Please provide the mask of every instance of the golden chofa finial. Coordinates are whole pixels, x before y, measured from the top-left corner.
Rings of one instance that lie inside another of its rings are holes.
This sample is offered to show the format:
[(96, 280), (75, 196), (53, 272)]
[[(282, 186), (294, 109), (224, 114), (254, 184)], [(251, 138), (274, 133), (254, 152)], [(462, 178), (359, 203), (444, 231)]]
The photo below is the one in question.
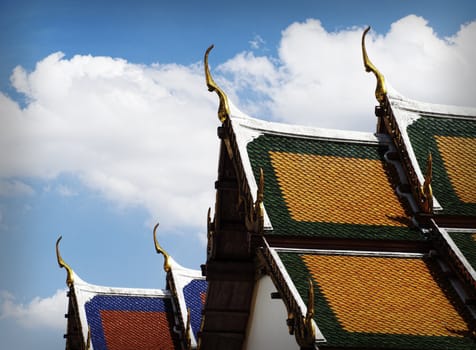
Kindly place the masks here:
[(426, 173), (424, 178), (424, 182), (420, 190), (423, 213), (424, 212), (428, 214), (431, 214), (433, 210), (433, 196), (431, 183), (432, 181), (432, 156), (431, 151), (428, 156), (427, 161)]
[(373, 72), (376, 77), (377, 81), (377, 87), (376, 85), (375, 95), (377, 100), (381, 105), (384, 102), (387, 91), (386, 89), (384, 76), (380, 72), (373, 64), (368, 57), (365, 45), (365, 37), (369, 30), (370, 30), (370, 26), (364, 30), (362, 37), (362, 51), (364, 64), (366, 72)]
[(171, 268), (170, 261), (170, 257), (168, 253), (160, 246), (157, 240), (156, 232), (159, 226), (159, 223), (157, 223), (154, 227), (153, 231), (153, 235), (156, 252), (163, 255), (164, 257), (164, 265), (163, 267), (165, 272), (169, 272)]
[(217, 93), (220, 102), (218, 111), (218, 115), (219, 119), (222, 123), (228, 118), (230, 114), (228, 102), (228, 99), (226, 95), (218, 86), (214, 81), (211, 75), (208, 63), (208, 58), (209, 52), (213, 49), (214, 45), (211, 45), (206, 51), (204, 58), (204, 64), (206, 83), (209, 91), (211, 92), (215, 91)]
[(60, 268), (65, 268), (67, 272), (67, 274), (66, 283), (68, 287), (71, 287), (73, 283), (73, 272), (70, 266), (66, 263), (64, 261), (61, 256), (59, 249), (59, 244), (62, 238), (62, 236), (61, 236), (57, 239), (56, 244), (56, 251), (57, 261)]

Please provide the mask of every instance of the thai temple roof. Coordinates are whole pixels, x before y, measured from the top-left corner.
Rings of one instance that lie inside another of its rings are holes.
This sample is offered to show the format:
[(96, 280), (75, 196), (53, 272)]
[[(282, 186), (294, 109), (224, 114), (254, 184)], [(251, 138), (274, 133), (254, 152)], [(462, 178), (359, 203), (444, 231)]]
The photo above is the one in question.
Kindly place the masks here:
[(89, 335), (90, 341), (94, 348), (103, 349), (134, 348), (153, 348), (162, 347), (168, 349), (174, 349), (178, 343), (177, 335), (173, 331), (175, 321), (173, 317), (172, 295), (169, 291), (161, 290), (104, 287), (92, 285), (80, 280), (75, 275), (75, 282), (71, 293), (73, 293), (78, 309), (80, 323), (83, 335)]
[(264, 227), (268, 234), (352, 238), (362, 238), (423, 239), (418, 231), (412, 229), (410, 205), (398, 197), (394, 183), (398, 183), (398, 170), (385, 156), (394, 151), (391, 139), (382, 135), (350, 133), (316, 129), (286, 130), (286, 125), (274, 125), (270, 128), (265, 122), (261, 122), (261, 130), (247, 130), (247, 123), (233, 120), (236, 134), (243, 131), (249, 136), (254, 132), (253, 138), (241, 149), (247, 153), (242, 159), (249, 158), (252, 181), (258, 182), (260, 168), (264, 173), (264, 203), (269, 225)]
[[(218, 136), (221, 140), (216, 188), (215, 210), (209, 212), (207, 258), (200, 271), (183, 268), (160, 247), (154, 237), (157, 252), (163, 254), (168, 287), (164, 290), (124, 289), (93, 286), (80, 280), (58, 254), (59, 265), (67, 269), (70, 292), (67, 349), (135, 349), (139, 348), (190, 349), (259, 349), (265, 347), (279, 349), (476, 349), (476, 109), (430, 104), (411, 100), (387, 87), (383, 76), (369, 60), (365, 47), (366, 30), (361, 38), (365, 69), (376, 76), (377, 128), (375, 133), (335, 130), (270, 122), (251, 117), (238, 110), (212, 79), (208, 66), (209, 47), (205, 55), (205, 75), (208, 88), (219, 96), (219, 121)], [(80, 327), (82, 347), (72, 346), (76, 327)], [(271, 311), (270, 300), (279, 300), (279, 309)]]
[(164, 255), (164, 267), (167, 273), (167, 289), (146, 289), (109, 287), (90, 284), (82, 280), (64, 261), (59, 252), (59, 238), (57, 244), (57, 253), (59, 266), (67, 268), (67, 278), (69, 303), (67, 317), (66, 349), (94, 349), (109, 350), (132, 349), (180, 349), (184, 346), (197, 347), (197, 335), (200, 327), (201, 315), (206, 293), (207, 283), (199, 270), (186, 269), (173, 260), (157, 243), (154, 230), (154, 236), (157, 252)]
[(422, 180), (428, 154), (431, 153), (433, 161), (433, 195), (435, 200), (435, 214), (467, 215), (472, 216), (476, 215), (476, 175), (473, 171), (476, 167), (476, 113), (475, 109), (426, 104), (405, 99), (400, 96), (389, 95), (389, 100), (397, 124), (402, 133), (402, 137), (408, 150), (413, 167), (417, 170), (418, 177)]

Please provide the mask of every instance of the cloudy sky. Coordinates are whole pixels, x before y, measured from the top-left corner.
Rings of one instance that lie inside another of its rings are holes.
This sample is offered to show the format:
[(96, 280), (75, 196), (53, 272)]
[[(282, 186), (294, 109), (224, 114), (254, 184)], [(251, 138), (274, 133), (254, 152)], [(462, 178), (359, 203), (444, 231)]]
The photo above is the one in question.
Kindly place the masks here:
[(376, 121), (373, 114), (375, 78), (364, 71), (360, 51), (361, 32), (369, 24), (373, 29), (368, 38), (368, 54), (394, 89), (411, 98), (430, 102), (476, 106), (476, 45), (476, 1), (299, 1), (241, 1), (225, 5), (220, 1), (35, 1), (7, 0), (0, 3), (0, 293), (0, 335), (3, 349), (59, 349), (64, 348), (65, 272), (56, 265), (54, 246), (57, 236), (63, 235), (61, 250), (63, 257), (86, 282), (104, 285), (145, 288), (163, 288), (162, 258), (155, 253), (151, 234), (154, 223), (160, 221), (159, 238), (166, 250), (184, 266), (198, 269), (205, 257), (206, 212), (215, 203), (213, 190), (217, 166), (217, 97), (206, 90), (203, 74), (202, 56), (209, 44), (216, 44), (209, 58), (214, 78), (240, 110), (262, 119), (322, 127), (374, 132)]

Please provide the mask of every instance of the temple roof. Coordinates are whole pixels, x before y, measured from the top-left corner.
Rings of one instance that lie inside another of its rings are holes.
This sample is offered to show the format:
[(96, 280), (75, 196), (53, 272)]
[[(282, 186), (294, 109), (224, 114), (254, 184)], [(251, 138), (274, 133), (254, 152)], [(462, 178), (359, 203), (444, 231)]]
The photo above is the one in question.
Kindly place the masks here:
[(70, 299), (73, 292), (84, 340), (90, 337), (90, 349), (99, 349), (154, 348), (175, 349), (178, 342), (178, 337), (173, 331), (175, 323), (172, 296), (169, 291), (163, 290), (122, 288), (106, 287), (88, 284), (75, 275), (74, 283), (70, 292)]
[(233, 126), (244, 167), (251, 187), (258, 182), (260, 168), (264, 173), (264, 206), (267, 216), (265, 223), (265, 233), (283, 235), (298, 235), (327, 237), (413, 240), (422, 238), (418, 231), (412, 228), (411, 217), (412, 210), (411, 203), (398, 197), (396, 185), (400, 182), (398, 165), (388, 160), (387, 154), (394, 152), (391, 139), (385, 135), (293, 126), (256, 120), (237, 112), (238, 117), (231, 116)]
[[(462, 278), (475, 288), (476, 286), (476, 229), (466, 229), (444, 228), (436, 227), (436, 229), (439, 234), (440, 245), (447, 251), (447, 255), (452, 258), (456, 267), (460, 273)], [(474, 299), (476, 297), (473, 291), (469, 297)], [(476, 310), (472, 311), (476, 313)]]
[(395, 92), (387, 96), (397, 125), (402, 135), (402, 139), (407, 150), (412, 164), (421, 183), (423, 183), (428, 153), (432, 155), (432, 184), (435, 215), (452, 215), (475, 216), (476, 212), (476, 150), (476, 109), (451, 106), (438, 105), (419, 102), (408, 99)]
[[(138, 349), (166, 349), (197, 348), (197, 336), (200, 328), (201, 316), (206, 294), (207, 284), (200, 271), (184, 268), (174, 260), (163, 250), (167, 268), (166, 289), (152, 289), (122, 288), (93, 285), (82, 280), (63, 260), (59, 252), (59, 238), (57, 244), (57, 256), (59, 265), (67, 270), (67, 278), (69, 303), (67, 317), (66, 350), (85, 349), (107, 350)], [(157, 245), (155, 234), (154, 228), (154, 239)]]
[(314, 286), (314, 319), (327, 342), (319, 344), (319, 348), (334, 347), (365, 348), (446, 349), (474, 349), (474, 341), (457, 299), (448, 287), (444, 279), (440, 279), (441, 272), (433, 259), (424, 254), (338, 251), (275, 249), (278, 256), (277, 265), (281, 267), (281, 273), (289, 277), (303, 299), (307, 301), (308, 279), (311, 278)]

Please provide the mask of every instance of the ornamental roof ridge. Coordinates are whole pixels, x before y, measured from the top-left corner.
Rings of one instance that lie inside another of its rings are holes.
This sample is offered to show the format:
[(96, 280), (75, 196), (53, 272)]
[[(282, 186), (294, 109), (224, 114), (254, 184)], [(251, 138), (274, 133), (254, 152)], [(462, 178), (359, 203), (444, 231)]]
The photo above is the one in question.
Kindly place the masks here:
[(405, 96), (389, 85), (387, 96), (393, 109), (397, 109), (412, 113), (420, 114), (437, 117), (439, 116), (449, 118), (456, 118), (476, 120), (476, 107), (470, 107), (454, 105), (440, 104), (420, 101), (412, 99)]
[(238, 114), (232, 113), (230, 118), (233, 124), (235, 131), (241, 132), (243, 128), (248, 130), (257, 137), (265, 133), (270, 134), (299, 138), (318, 139), (340, 142), (351, 143), (359, 143), (370, 144), (387, 143), (391, 141), (388, 135), (369, 132), (335, 129), (326, 128), (270, 121), (251, 117), (238, 110)]

